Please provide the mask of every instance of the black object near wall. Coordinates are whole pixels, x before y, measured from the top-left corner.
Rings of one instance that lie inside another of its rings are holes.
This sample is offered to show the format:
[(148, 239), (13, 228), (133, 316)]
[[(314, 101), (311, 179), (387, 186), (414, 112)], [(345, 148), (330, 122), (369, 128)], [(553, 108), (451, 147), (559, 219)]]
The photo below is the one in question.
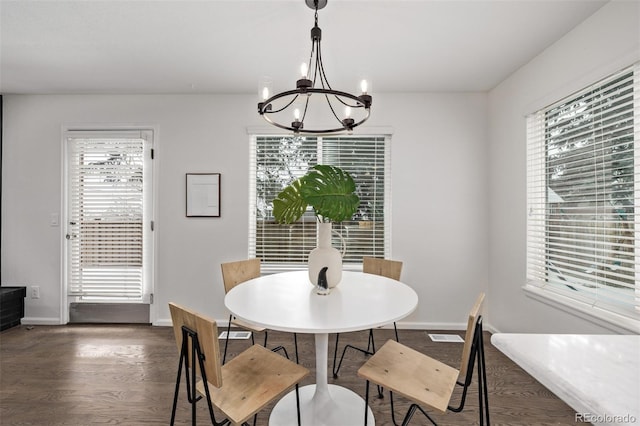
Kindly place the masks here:
[(24, 315), (24, 299), (26, 296), (26, 287), (22, 286), (19, 287), (3, 286), (0, 289), (0, 331), (19, 325)]

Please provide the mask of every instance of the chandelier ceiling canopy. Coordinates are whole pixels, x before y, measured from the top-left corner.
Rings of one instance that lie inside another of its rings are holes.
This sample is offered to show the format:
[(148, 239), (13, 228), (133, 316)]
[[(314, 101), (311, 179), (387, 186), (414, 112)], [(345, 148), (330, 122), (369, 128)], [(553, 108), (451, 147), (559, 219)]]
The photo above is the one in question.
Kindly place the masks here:
[[(360, 85), (361, 93), (357, 95), (333, 89), (327, 78), (322, 60), (321, 41), (322, 32), (318, 25), (318, 11), (326, 6), (328, 0), (305, 0), (306, 5), (315, 11), (315, 21), (311, 33), (312, 46), (308, 62), (302, 63), (300, 70), (300, 79), (297, 80), (295, 89), (273, 94), (270, 79), (265, 79), (261, 82), (260, 95), (262, 101), (258, 103), (258, 112), (266, 121), (275, 126), (299, 134), (322, 134), (350, 132), (356, 127), (364, 123), (369, 117), (372, 98), (368, 91), (370, 86), (366, 80), (362, 80)], [(311, 112), (315, 109), (325, 109), (326, 116), (330, 117), (335, 124), (322, 126), (310, 124), (311, 118), (323, 117), (323, 113)]]

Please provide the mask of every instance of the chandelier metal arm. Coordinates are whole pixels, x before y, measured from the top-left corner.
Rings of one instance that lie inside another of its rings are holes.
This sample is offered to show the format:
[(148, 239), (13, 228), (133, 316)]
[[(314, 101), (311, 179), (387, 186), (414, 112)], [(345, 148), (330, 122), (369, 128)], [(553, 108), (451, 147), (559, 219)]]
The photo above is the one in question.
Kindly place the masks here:
[[(329, 95), (330, 94), (326, 93), (324, 95), (330, 110), (338, 122), (342, 122), (336, 113), (330, 100)], [(347, 104), (341, 101), (339, 97), (334, 95), (336, 99), (340, 100), (340, 102), (341, 102), (346, 105)]]
[[(319, 39), (314, 42), (314, 44), (317, 44), (316, 53), (316, 69), (320, 74), (320, 84), (324, 90), (333, 90), (326, 76), (324, 69), (322, 58), (321, 47), (320, 40)], [(337, 115), (332, 105), (328, 94), (324, 93), (325, 98), (331, 112), (337, 121), (342, 123), (341, 119)], [(346, 103), (342, 102), (338, 96), (334, 97), (346, 105)]]
[(307, 110), (308, 112), (309, 100), (309, 96), (306, 96), (304, 111), (301, 120), (301, 122), (304, 123), (304, 119), (306, 118)]
[[(356, 96), (346, 92), (329, 89), (311, 88), (305, 89), (298, 89), (282, 92), (258, 104), (258, 112), (268, 122), (273, 125), (282, 129), (299, 133), (301, 128), (281, 124), (271, 119), (268, 114), (279, 112), (287, 107), (276, 110), (272, 110), (272, 102), (290, 96), (294, 96), (294, 100), (287, 103), (287, 106), (291, 105), (298, 96), (313, 93), (322, 94), (327, 97), (330, 95), (337, 97), (341, 96), (352, 100), (356, 102), (355, 108), (365, 108), (366, 114), (363, 119), (357, 122), (352, 119), (344, 119), (347, 121), (342, 121), (336, 117), (343, 126), (338, 128), (320, 130), (308, 129), (302, 129), (302, 133), (321, 134), (342, 132), (346, 130), (352, 130), (367, 121), (370, 116), (371, 97), (367, 95)], [(328, 100), (327, 101), (333, 113), (333, 108)]]
[(269, 109), (269, 113), (278, 113), (283, 111), (295, 102), (298, 97), (298, 95), (296, 95), (292, 100), (283, 107), (278, 110), (273, 110)]
[[(296, 133), (315, 134), (324, 134), (344, 132), (347, 129), (343, 126), (336, 128), (319, 130), (313, 129), (299, 129), (281, 124), (274, 121), (266, 114), (263, 116), (266, 121), (275, 126), (282, 129)], [(358, 122), (354, 122), (350, 127), (350, 129), (357, 127), (365, 122), (369, 118), (370, 114), (369, 110), (367, 110), (367, 115), (363, 119)]]
[[(289, 96), (298, 95), (302, 95), (311, 93), (315, 93), (328, 95), (341, 96), (355, 101), (357, 103), (352, 107), (369, 109), (371, 102), (366, 99), (371, 97), (364, 95), (358, 96), (345, 92), (331, 89), (319, 88), (308, 88), (306, 89), (295, 89), (279, 93), (264, 101), (258, 104), (258, 112), (261, 114), (279, 112), (283, 110), (271, 111), (269, 107), (273, 101)], [(290, 102), (287, 106), (291, 104)]]
[(332, 89), (325, 72), (323, 63), (322, 58), (321, 45), (319, 40), (317, 43), (317, 54), (316, 58), (317, 58), (316, 64), (317, 68), (319, 68), (322, 83), (323, 87), (326, 82), (326, 86), (330, 89)]

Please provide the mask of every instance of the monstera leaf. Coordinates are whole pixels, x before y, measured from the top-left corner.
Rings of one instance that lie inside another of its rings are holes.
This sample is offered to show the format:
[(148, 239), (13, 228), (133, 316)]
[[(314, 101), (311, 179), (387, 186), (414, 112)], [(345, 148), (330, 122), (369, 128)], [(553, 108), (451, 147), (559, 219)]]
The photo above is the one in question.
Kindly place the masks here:
[(308, 205), (312, 206), (317, 216), (326, 221), (338, 222), (350, 219), (356, 211), (360, 203), (360, 199), (355, 193), (355, 183), (350, 175), (338, 167), (325, 165), (316, 165), (303, 177), (295, 181), (278, 194), (273, 203), (274, 207), (273, 213), (276, 220), (280, 223), (292, 223), (300, 219)]
[(307, 203), (313, 207), (317, 215), (334, 222), (339, 222), (345, 220), (350, 219), (356, 211), (360, 202), (359, 198), (355, 193), (356, 186), (352, 178), (348, 173), (337, 167), (325, 165), (317, 165), (312, 168), (312, 170), (303, 177), (303, 184), (301, 188), (302, 197)]
[(277, 198), (273, 200), (273, 214), (277, 222), (288, 224), (295, 222), (301, 218), (307, 208), (308, 204), (303, 198), (301, 194), (302, 178), (300, 178), (291, 183), (278, 194)]

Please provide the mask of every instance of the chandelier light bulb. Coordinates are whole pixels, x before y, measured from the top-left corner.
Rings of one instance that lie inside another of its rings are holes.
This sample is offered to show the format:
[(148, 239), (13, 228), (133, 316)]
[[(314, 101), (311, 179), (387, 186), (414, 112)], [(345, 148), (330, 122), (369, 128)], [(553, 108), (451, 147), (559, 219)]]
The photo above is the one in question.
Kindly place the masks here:
[(302, 63), (300, 67), (300, 71), (302, 79), (303, 78), (307, 78), (308, 71), (308, 67), (307, 63)]
[(367, 94), (368, 87), (368, 83), (367, 80), (362, 80), (360, 84), (361, 89), (362, 93), (363, 94)]
[(259, 100), (259, 111), (264, 107), (265, 111), (270, 111), (272, 107), (270, 104), (266, 104), (266, 102), (273, 94), (273, 82), (271, 78), (263, 75), (260, 79), (257, 89), (257, 96)]
[(294, 117), (295, 121), (299, 121), (300, 119), (300, 111), (297, 107), (295, 110), (294, 108)]
[(351, 107), (347, 106), (346, 105), (344, 112), (345, 112), (345, 116), (346, 118), (350, 118), (351, 116)]
[(369, 89), (369, 83), (366, 81), (368, 80), (362, 80), (360, 83), (360, 90), (362, 90), (362, 94), (366, 94), (368, 89)]

